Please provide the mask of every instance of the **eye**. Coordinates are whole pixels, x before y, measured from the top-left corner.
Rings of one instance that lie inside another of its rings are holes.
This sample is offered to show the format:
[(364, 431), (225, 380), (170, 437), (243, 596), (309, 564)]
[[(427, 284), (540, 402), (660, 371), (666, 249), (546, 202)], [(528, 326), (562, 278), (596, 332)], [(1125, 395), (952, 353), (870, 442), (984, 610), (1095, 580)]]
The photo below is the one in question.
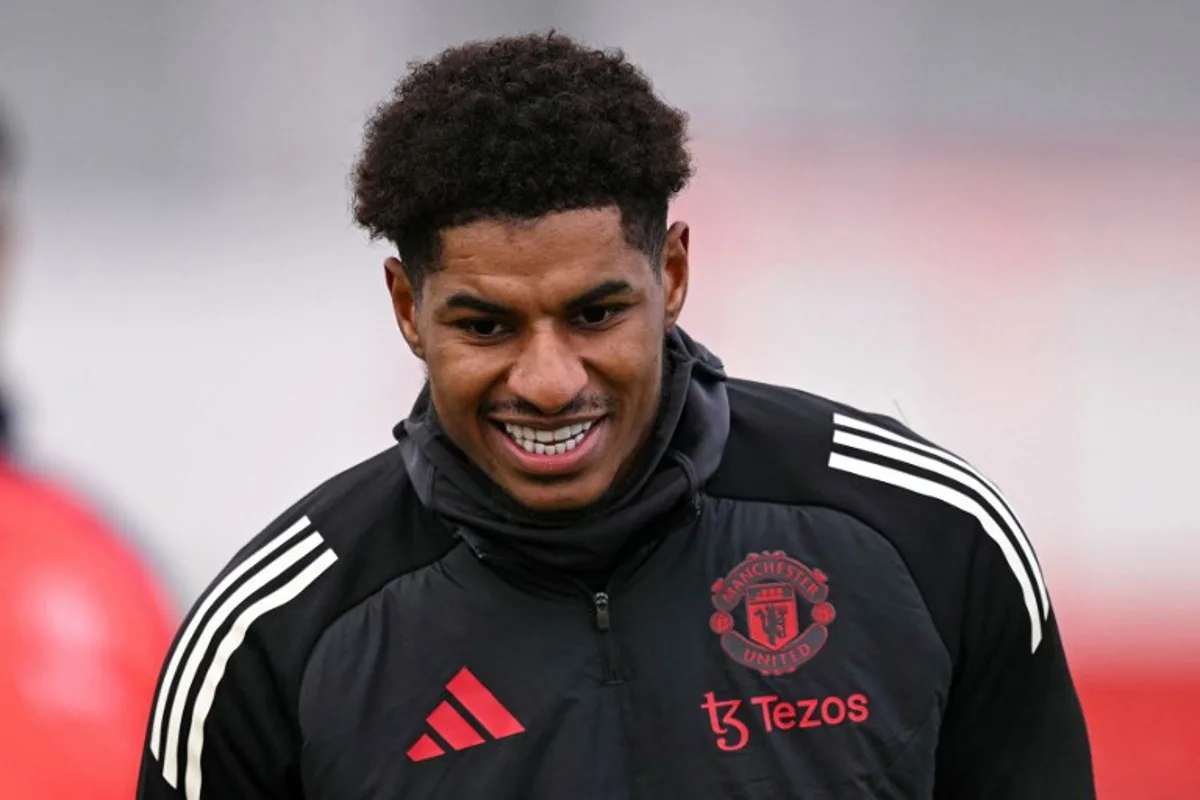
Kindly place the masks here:
[(578, 313), (577, 320), (582, 326), (592, 328), (601, 328), (614, 321), (619, 314), (625, 310), (625, 306), (617, 305), (599, 305), (585, 308)]
[(482, 339), (493, 339), (507, 332), (503, 325), (496, 320), (485, 318), (461, 319), (453, 324), (473, 338)]

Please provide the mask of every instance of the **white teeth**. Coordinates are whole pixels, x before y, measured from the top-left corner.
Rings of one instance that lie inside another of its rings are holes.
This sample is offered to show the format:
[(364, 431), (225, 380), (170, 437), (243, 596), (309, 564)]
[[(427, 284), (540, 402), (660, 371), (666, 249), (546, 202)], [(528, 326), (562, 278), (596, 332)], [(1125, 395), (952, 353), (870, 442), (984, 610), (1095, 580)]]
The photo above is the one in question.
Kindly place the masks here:
[(536, 429), (504, 423), (504, 430), (516, 443), (529, 453), (540, 454), (561, 454), (574, 449), (579, 445), (594, 422), (585, 422), (559, 428), (555, 430)]

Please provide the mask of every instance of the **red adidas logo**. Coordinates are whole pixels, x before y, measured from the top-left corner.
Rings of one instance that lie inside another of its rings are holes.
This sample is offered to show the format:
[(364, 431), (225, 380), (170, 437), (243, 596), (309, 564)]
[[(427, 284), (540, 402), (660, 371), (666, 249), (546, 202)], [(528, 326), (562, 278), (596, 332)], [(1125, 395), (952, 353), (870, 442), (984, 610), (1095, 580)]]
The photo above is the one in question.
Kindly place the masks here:
[[(448, 692), (476, 721), (479, 727), (496, 740), (524, 732), (524, 727), (465, 666), (445, 687)], [(448, 701), (443, 700), (426, 720), (438, 737), (456, 751), (480, 745), (486, 741), (477, 729)], [(416, 762), (438, 757), (445, 753), (443, 747), (428, 734), (423, 734), (407, 752), (408, 758)]]

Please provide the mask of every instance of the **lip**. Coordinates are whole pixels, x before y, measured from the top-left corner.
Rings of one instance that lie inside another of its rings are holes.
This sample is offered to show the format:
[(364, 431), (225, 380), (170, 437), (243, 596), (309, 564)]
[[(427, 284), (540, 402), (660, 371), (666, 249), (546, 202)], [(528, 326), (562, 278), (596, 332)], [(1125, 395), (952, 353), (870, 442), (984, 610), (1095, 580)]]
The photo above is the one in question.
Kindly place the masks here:
[(596, 423), (605, 418), (603, 414), (600, 416), (565, 417), (549, 422), (543, 417), (536, 420), (527, 420), (516, 418), (489, 417), (488, 421), (501, 426), (510, 425), (545, 430), (553, 430), (577, 424)]
[[(490, 435), (497, 438), (501, 449), (520, 472), (542, 475), (563, 475), (578, 471), (591, 454), (595, 452), (607, 429), (607, 417), (554, 421), (555, 428), (591, 421), (592, 425), (578, 446), (561, 454), (545, 454), (529, 453), (495, 424), (489, 424)], [(501, 425), (506, 423), (525, 427), (548, 428), (544, 420), (540, 420), (537, 426), (527, 426), (519, 421), (488, 420)]]

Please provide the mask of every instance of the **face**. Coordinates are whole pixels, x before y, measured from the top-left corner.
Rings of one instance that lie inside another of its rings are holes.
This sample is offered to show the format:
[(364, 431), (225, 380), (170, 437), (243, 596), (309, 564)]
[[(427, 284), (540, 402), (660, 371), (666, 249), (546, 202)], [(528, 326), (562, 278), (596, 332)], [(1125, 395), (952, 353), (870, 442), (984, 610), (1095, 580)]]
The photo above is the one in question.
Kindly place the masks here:
[(658, 277), (646, 255), (626, 243), (617, 208), (557, 212), (530, 222), (482, 221), (442, 231), (441, 267), (427, 278), (418, 299), (396, 260), (388, 259), (388, 286), (401, 330), (415, 355), (427, 364), (434, 406), (447, 434), (474, 463), (523, 506), (544, 511), (578, 509), (594, 502), (631, 467), (652, 428), (661, 394), (664, 334), (675, 324), (686, 297), (688, 227), (678, 222), (669, 231)]

